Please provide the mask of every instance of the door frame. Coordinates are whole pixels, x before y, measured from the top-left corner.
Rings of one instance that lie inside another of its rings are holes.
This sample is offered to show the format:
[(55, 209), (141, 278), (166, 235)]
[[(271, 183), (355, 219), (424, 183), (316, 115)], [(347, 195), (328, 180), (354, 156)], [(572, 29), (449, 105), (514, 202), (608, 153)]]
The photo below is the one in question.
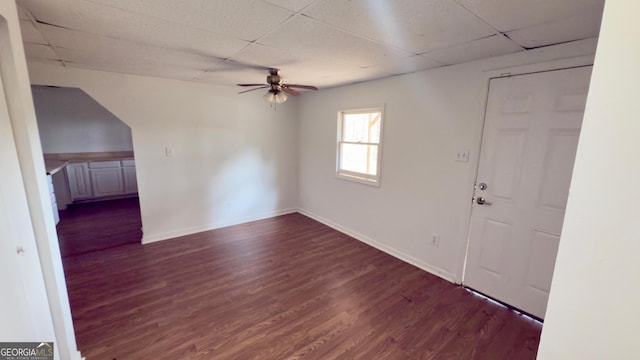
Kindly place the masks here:
[(455, 283), (463, 285), (466, 272), (466, 267), (468, 251), (470, 240), (470, 227), (472, 211), (473, 209), (471, 200), (475, 191), (474, 187), (478, 177), (480, 154), (482, 147), (483, 138), (486, 121), (486, 112), (491, 79), (539, 73), (580, 67), (593, 66), (595, 55), (587, 55), (533, 64), (510, 67), (500, 67), (484, 70), (484, 84), (482, 96), (484, 100), (483, 105), (481, 109), (482, 113), (477, 116), (483, 120), (479, 129), (478, 140), (475, 145), (471, 147), (473, 163), (471, 164), (473, 174), (465, 192), (468, 197), (469, 201), (465, 210), (465, 222), (466, 228), (464, 246), (461, 246), (459, 251), (455, 279)]
[[(66, 285), (49, 192), (31, 92), (26, 59), (17, 17), (7, 17), (0, 12), (0, 67), (7, 105), (26, 196), (43, 277), (58, 350), (61, 358), (74, 360), (82, 358), (77, 348)], [(17, 13), (15, 1), (3, 6), (0, 10)]]

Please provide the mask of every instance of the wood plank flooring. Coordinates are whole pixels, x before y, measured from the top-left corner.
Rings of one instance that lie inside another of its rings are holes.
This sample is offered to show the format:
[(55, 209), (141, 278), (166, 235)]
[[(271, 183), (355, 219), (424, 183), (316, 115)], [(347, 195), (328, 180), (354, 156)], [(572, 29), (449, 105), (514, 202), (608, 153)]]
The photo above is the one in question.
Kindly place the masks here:
[(142, 228), (139, 202), (138, 197), (87, 203), (71, 204), (64, 210), (60, 211), (60, 222), (57, 226), (60, 248), (63, 257), (75, 255), (130, 243), (140, 243), (142, 238)]
[(147, 245), (131, 244), (63, 258), (79, 350), (89, 359), (395, 359), (535, 359), (541, 328), (540, 324), (383, 253), (300, 214), (292, 214)]

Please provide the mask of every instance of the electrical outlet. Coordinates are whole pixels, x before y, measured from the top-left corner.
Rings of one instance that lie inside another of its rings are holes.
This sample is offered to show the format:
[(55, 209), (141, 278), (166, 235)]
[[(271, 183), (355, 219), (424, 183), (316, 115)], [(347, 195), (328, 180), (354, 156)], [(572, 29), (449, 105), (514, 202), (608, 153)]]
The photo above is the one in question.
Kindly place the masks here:
[(470, 153), (469, 149), (465, 149), (457, 151), (456, 155), (455, 160), (459, 162), (468, 162), (469, 160), (469, 153)]
[(438, 247), (439, 245), (440, 237), (439, 239), (439, 234), (435, 233), (433, 233), (431, 237), (431, 245)]

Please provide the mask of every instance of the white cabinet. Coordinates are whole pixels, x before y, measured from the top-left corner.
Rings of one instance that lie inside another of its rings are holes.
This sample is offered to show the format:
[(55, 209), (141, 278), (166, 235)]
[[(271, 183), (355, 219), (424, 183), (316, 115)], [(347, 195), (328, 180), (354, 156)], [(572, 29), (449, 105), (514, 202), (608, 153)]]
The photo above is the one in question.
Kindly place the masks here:
[(90, 181), (88, 163), (86, 162), (79, 162), (77, 163), (69, 163), (66, 167), (71, 198), (71, 201), (93, 198), (92, 186)]
[(136, 171), (134, 160), (110, 160), (106, 161), (94, 161), (78, 163), (71, 163), (67, 165), (67, 172), (71, 197), (71, 201), (82, 200), (89, 200), (107, 197), (120, 197), (134, 195), (137, 193)]
[(124, 181), (124, 190), (125, 194), (134, 194), (138, 192), (135, 164), (133, 160), (122, 160), (122, 170)]
[(52, 207), (55, 224), (58, 224), (60, 220), (59, 215), (55, 192), (52, 177), (51, 175), (47, 175), (48, 184), (49, 192), (51, 203), (51, 207)]
[(67, 206), (71, 201), (67, 172), (64, 168), (56, 173), (51, 175), (57, 204), (59, 210), (65, 210)]
[(124, 194), (124, 187), (121, 168), (120, 165), (120, 161), (96, 161), (89, 163), (89, 170), (94, 197), (115, 196)]

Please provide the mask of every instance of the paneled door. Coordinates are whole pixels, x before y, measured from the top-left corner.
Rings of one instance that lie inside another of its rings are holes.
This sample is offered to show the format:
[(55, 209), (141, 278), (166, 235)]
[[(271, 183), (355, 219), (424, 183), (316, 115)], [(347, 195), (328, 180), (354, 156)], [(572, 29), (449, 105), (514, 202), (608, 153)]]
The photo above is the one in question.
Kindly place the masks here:
[(539, 318), (544, 318), (569, 189), (591, 73), (591, 66), (492, 79), (490, 83), (482, 145), (469, 233), (469, 243), (463, 284), (469, 287)]

